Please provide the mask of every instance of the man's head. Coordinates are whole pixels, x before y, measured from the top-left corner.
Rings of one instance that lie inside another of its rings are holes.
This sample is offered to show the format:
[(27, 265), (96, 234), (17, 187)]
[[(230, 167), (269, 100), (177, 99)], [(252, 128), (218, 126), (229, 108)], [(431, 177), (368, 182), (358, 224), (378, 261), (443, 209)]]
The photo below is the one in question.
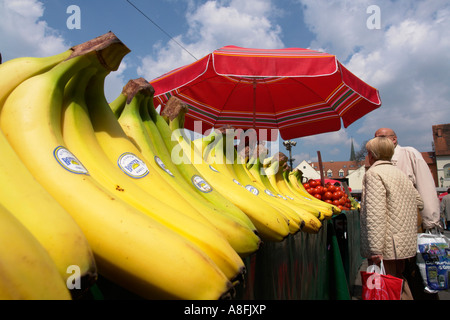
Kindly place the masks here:
[(397, 146), (398, 143), (396, 134), (395, 133), (392, 129), (388, 128), (381, 128), (376, 131), (374, 136), (377, 137), (386, 137), (390, 139), (394, 144), (394, 146)]

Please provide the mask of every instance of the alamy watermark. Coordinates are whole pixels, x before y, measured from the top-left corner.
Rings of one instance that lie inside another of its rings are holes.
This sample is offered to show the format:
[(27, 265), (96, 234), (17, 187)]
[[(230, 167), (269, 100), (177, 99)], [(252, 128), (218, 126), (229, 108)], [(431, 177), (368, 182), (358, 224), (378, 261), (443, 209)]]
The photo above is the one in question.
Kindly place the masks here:
[[(171, 158), (173, 163), (177, 164), (186, 163), (198, 164), (205, 161), (208, 153), (217, 154), (223, 154), (223, 157), (218, 157), (214, 159), (216, 164), (231, 164), (235, 163), (242, 164), (247, 160), (247, 163), (254, 164), (259, 159), (263, 163), (266, 158), (279, 152), (279, 136), (276, 129), (260, 129), (257, 131), (254, 129), (246, 129), (248, 130), (230, 128), (224, 129), (214, 129), (217, 135), (212, 135), (212, 129), (208, 130), (202, 135), (197, 133), (202, 131), (202, 121), (194, 121), (194, 136), (190, 135), (186, 130), (182, 129), (173, 130), (171, 140), (181, 142), (172, 149)], [(204, 151), (201, 147), (193, 148), (190, 147), (193, 140), (202, 139), (207, 145)], [(235, 153), (242, 156), (235, 157)], [(272, 140), (273, 136), (277, 138)], [(248, 156), (247, 159), (244, 155)]]
[(70, 290), (77, 289), (81, 289), (81, 270), (79, 266), (77, 265), (71, 265), (67, 267), (66, 272), (71, 275), (67, 278), (66, 283), (67, 288)]
[(79, 6), (75, 5), (71, 5), (67, 7), (66, 12), (66, 13), (71, 15), (66, 19), (66, 25), (68, 29), (72, 30), (73, 29), (81, 29), (81, 10)]
[(377, 265), (372, 265), (367, 268), (367, 272), (372, 273), (367, 279), (366, 281), (366, 285), (368, 289), (373, 289), (380, 290), (381, 288), (381, 272), (383, 272), (381, 268)]
[(371, 15), (366, 19), (366, 25), (368, 29), (372, 30), (377, 29), (381, 29), (381, 10), (379, 6), (375, 5), (371, 5), (367, 7), (366, 12), (366, 13)]
[[(366, 13), (371, 15), (366, 19), (366, 27), (371, 30), (377, 29), (381, 29), (381, 8), (377, 5), (371, 5), (366, 8)], [(77, 5), (69, 5), (66, 10), (66, 13), (71, 15), (67, 18), (66, 23), (67, 28), (71, 30), (74, 29), (81, 29), (81, 8)]]

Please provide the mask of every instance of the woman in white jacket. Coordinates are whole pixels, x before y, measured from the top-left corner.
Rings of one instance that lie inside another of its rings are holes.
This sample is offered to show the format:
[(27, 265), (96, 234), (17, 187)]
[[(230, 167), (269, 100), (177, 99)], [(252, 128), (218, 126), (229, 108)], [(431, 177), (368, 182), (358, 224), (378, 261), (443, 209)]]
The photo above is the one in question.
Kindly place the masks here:
[(417, 245), (417, 209), (423, 210), (423, 201), (412, 183), (404, 173), (392, 164), (391, 159), (394, 152), (394, 144), (389, 138), (381, 137), (376, 137), (366, 144), (369, 162), (371, 166), (365, 174), (363, 179), (361, 209), (361, 256), (368, 258), (368, 264), (379, 264), (382, 260), (387, 274), (404, 279), (404, 285), (402, 299), (413, 299), (408, 285), (402, 274), (405, 268), (405, 260), (416, 255)]

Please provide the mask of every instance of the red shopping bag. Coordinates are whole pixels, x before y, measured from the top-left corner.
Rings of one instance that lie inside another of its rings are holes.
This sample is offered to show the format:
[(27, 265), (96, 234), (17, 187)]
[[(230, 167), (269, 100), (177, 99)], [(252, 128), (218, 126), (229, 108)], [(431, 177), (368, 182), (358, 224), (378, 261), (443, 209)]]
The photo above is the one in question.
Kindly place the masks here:
[(381, 262), (381, 270), (378, 266), (374, 265), (368, 267), (367, 271), (361, 271), (362, 289), (362, 300), (400, 300), (401, 296), (403, 283), (403, 279), (398, 278), (391, 275), (386, 275), (384, 269), (383, 262)]

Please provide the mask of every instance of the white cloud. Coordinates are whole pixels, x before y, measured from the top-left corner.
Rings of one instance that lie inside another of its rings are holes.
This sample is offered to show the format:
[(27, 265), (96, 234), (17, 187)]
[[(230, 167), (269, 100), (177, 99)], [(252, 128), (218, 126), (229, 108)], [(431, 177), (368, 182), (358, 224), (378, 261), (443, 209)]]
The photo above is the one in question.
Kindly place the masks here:
[(121, 63), (117, 71), (112, 72), (106, 77), (105, 82), (105, 96), (108, 102), (113, 101), (121, 93), (124, 86), (129, 79), (125, 79), (124, 72), (127, 68), (126, 57)]
[[(389, 0), (371, 1), (366, 0), (356, 1), (324, 1), (300, 0), (305, 6), (304, 12), (306, 21), (309, 27), (316, 35), (316, 39), (311, 43), (311, 47), (322, 48), (326, 51), (336, 54), (349, 70), (371, 85), (379, 89), (383, 104), (381, 108), (364, 117), (360, 122), (359, 134), (371, 137), (376, 129), (384, 126), (393, 128), (397, 132), (401, 144), (414, 146), (422, 151), (431, 151), (431, 126), (435, 124), (447, 123), (450, 118), (450, 88), (448, 84), (450, 80), (450, 40), (447, 33), (450, 28), (450, 2), (443, 0), (394, 1)], [(381, 29), (369, 30), (365, 24), (369, 16), (365, 10), (371, 4), (379, 5), (381, 14)], [(311, 137), (311, 141), (322, 143), (323, 139), (318, 136)]]
[(227, 5), (223, 5), (216, 1), (208, 1), (192, 13), (188, 13), (187, 17), (190, 27), (189, 34), (198, 36), (201, 42), (205, 43), (212, 48), (216, 48), (220, 46), (229, 44), (238, 45), (244, 45), (248, 47), (269, 47), (273, 48), (282, 45), (281, 41), (279, 40), (280, 30), (279, 26), (273, 26), (268, 17), (270, 10), (270, 2), (264, 1), (232, 1)]
[[(0, 0), (0, 50), (3, 62), (17, 57), (28, 56), (41, 57), (53, 55), (65, 51), (71, 47), (58, 31), (48, 26), (47, 22), (42, 19), (45, 8), (42, 2), (35, 0)], [(124, 78), (124, 71), (128, 64), (123, 60), (118, 70), (110, 73), (106, 79), (105, 84), (105, 95), (110, 102), (113, 99), (121, 92), (123, 87), (126, 82)]]
[(269, 17), (278, 15), (278, 10), (272, 7), (271, 1), (248, 0), (244, 1), (215, 1), (206, 2), (197, 7), (193, 7), (185, 14), (189, 27), (185, 34), (174, 37), (175, 41), (170, 41), (166, 44), (158, 43), (153, 47), (154, 54), (142, 57), (142, 65), (138, 69), (138, 74), (149, 80), (153, 79), (162, 74), (175, 68), (195, 61), (192, 56), (179, 46), (176, 42), (178, 42), (198, 59), (218, 48), (227, 45), (233, 45), (249, 47), (268, 48), (284, 47), (280, 39), (281, 31), (280, 27), (271, 21)]
[(305, 6), (304, 11), (304, 19), (305, 23), (308, 27), (316, 36), (309, 46), (313, 49), (328, 52), (337, 55), (340, 61), (344, 61), (350, 56), (361, 48), (365, 48), (375, 41), (381, 36), (381, 32), (372, 32), (366, 26), (366, 20), (370, 15), (366, 13), (366, 9), (374, 2), (370, 0), (349, 1), (351, 0), (330, 0), (326, 1), (306, 0), (299, 0)]
[(69, 46), (65, 42), (63, 38), (53, 29), (49, 27), (45, 21), (40, 20), (44, 12), (43, 3), (35, 0), (18, 0), (12, 1), (4, 0), (0, 0), (0, 10), (1, 14), (0, 25), (0, 51), (2, 54), (3, 62), (19, 56), (47, 56), (67, 50)]

